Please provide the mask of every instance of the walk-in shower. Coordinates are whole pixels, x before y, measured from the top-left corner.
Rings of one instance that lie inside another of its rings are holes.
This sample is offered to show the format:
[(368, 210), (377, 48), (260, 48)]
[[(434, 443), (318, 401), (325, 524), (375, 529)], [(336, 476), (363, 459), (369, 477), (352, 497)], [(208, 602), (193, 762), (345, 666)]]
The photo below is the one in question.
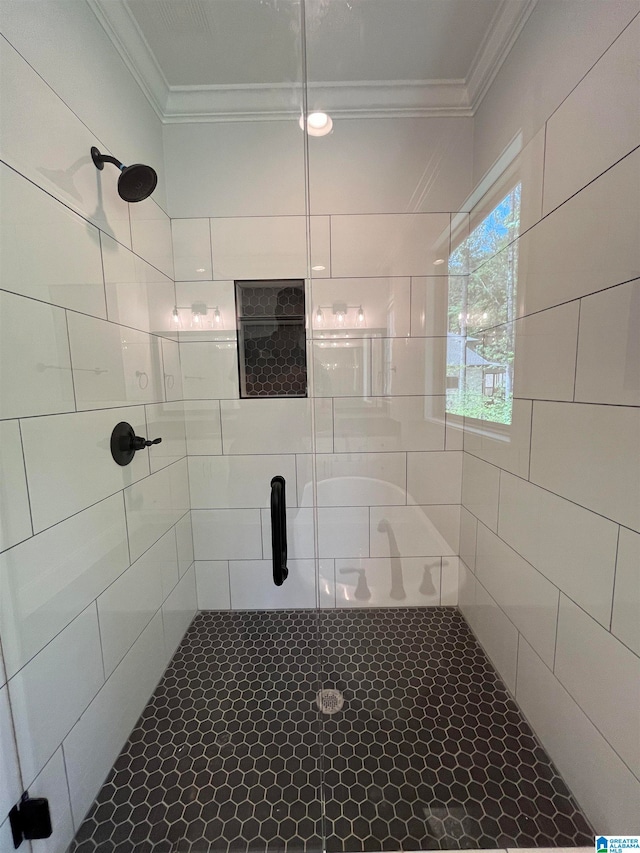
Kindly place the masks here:
[(591, 847), (616, 853), (615, 838), (640, 834), (640, 548), (638, 327), (640, 259), (639, 0), (7, 0), (0, 13), (0, 853), (115, 853), (342, 853)]

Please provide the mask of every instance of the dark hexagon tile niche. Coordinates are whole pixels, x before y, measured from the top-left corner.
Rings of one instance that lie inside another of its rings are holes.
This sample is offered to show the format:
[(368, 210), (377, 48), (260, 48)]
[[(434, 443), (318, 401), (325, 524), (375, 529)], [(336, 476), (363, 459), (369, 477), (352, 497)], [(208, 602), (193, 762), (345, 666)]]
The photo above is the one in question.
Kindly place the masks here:
[[(591, 845), (593, 831), (456, 608), (303, 611), (203, 612), (196, 617), (70, 847), (70, 853), (291, 853), (339, 852)], [(321, 715), (316, 702), (319, 686), (343, 692), (345, 705), (333, 715)]]

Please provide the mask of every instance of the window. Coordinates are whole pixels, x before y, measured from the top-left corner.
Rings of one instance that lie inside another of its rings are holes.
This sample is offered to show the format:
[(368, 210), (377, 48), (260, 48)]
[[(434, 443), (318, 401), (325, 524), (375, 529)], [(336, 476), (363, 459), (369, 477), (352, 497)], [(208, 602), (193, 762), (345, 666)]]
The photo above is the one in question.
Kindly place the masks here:
[(458, 246), (449, 258), (448, 333), (446, 409), (448, 413), (500, 424), (511, 424), (514, 353), (514, 315), (517, 280), (521, 185), (517, 184)]
[(272, 281), (236, 281), (236, 308), (238, 323), (238, 343), (241, 398), (278, 397), (307, 397), (307, 383), (304, 280), (276, 280)]

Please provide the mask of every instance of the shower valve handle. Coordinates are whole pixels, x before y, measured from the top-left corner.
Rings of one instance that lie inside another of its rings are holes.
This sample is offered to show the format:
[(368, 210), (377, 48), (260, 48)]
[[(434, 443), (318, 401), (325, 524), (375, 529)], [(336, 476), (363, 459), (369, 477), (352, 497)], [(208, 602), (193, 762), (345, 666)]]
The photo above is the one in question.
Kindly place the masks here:
[(134, 435), (131, 441), (132, 450), (133, 449), (137, 451), (149, 446), (158, 444), (162, 442), (162, 438), (157, 438), (153, 440), (148, 440), (144, 438)]

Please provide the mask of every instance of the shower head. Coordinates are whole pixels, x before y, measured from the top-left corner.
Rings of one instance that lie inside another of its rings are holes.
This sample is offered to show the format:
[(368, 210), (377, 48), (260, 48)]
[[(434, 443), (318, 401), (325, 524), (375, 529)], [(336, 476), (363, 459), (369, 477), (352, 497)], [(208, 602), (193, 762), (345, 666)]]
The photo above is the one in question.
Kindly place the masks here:
[(102, 155), (96, 147), (91, 147), (91, 157), (97, 169), (102, 170), (106, 161), (118, 167), (121, 172), (118, 181), (118, 193), (123, 200), (132, 203), (142, 201), (151, 195), (157, 184), (157, 174), (152, 167), (142, 164), (134, 164), (130, 166), (125, 166), (115, 158), (109, 155)]

